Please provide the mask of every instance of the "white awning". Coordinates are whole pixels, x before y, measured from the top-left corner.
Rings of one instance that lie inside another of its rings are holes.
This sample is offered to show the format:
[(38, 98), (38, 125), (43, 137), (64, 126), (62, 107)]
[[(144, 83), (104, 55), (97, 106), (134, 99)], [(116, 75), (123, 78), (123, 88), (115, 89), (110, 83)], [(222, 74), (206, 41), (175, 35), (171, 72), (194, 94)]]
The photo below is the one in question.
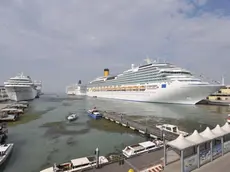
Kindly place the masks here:
[(221, 128), (229, 133), (230, 133), (230, 126), (227, 121), (224, 126), (221, 127)]
[(185, 139), (187, 139), (189, 141), (196, 143), (197, 145), (208, 141), (211, 140), (209, 138), (201, 136), (196, 129), (194, 132), (192, 132), (194, 133), (189, 136), (185, 137)]
[(196, 143), (189, 141), (186, 139), (184, 137), (181, 133), (178, 138), (177, 136), (177, 139), (174, 140), (167, 143), (167, 145), (168, 145), (179, 150), (183, 150), (185, 149), (196, 145)]
[(212, 128), (212, 132), (219, 137), (223, 136), (227, 134), (228, 134), (228, 132), (222, 129), (219, 124), (217, 125), (216, 126), (213, 130)]
[(219, 136), (217, 136), (211, 131), (209, 127), (205, 127), (207, 128), (202, 132), (201, 131), (200, 135), (206, 138), (209, 138), (211, 140), (217, 137)]

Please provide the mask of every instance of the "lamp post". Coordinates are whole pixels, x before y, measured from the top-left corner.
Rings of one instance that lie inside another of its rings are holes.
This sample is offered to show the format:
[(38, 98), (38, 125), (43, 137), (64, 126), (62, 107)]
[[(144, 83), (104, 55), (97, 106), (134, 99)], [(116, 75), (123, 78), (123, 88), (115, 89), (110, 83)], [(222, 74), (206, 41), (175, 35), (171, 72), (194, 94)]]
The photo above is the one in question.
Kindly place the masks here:
[(165, 140), (165, 134), (163, 129), (162, 131), (163, 135), (162, 133), (163, 140), (164, 150), (164, 167), (166, 167), (167, 163), (167, 152)]

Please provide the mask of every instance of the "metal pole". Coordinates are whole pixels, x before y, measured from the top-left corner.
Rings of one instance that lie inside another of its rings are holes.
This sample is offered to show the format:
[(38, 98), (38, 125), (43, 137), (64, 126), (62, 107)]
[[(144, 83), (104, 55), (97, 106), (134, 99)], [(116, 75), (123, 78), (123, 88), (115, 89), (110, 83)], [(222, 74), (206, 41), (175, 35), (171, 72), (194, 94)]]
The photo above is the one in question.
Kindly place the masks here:
[(197, 167), (200, 168), (200, 145), (198, 145), (197, 148), (197, 159), (198, 163)]
[(96, 160), (96, 168), (99, 168), (99, 149), (97, 147), (95, 152)]
[(181, 172), (184, 172), (184, 152), (185, 151), (181, 150), (181, 158), (180, 156), (181, 160)]
[(221, 139), (221, 143), (222, 153), (222, 157), (224, 154), (224, 135)]
[(213, 143), (211, 139), (210, 144), (210, 151), (211, 157), (211, 161), (213, 161)]
[[(165, 143), (165, 133), (163, 132), (163, 145), (164, 145), (164, 167), (166, 167), (167, 164), (167, 149), (166, 149), (166, 143)], [(163, 131), (163, 130), (162, 130)]]

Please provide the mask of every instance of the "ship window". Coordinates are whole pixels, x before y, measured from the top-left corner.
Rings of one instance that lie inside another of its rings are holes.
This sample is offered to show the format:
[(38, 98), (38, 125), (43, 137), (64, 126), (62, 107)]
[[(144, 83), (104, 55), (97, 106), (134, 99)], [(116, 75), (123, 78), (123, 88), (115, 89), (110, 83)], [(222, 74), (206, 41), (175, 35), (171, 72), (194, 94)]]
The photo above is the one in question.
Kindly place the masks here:
[(154, 148), (156, 146), (154, 145), (152, 146), (147, 147), (147, 149)]
[(177, 128), (175, 127), (173, 127), (173, 132), (177, 132)]
[(171, 128), (170, 127), (166, 127), (166, 131), (167, 130), (171, 131)]
[(134, 153), (136, 153), (144, 150), (146, 149), (138, 149), (140, 150), (135, 150)]

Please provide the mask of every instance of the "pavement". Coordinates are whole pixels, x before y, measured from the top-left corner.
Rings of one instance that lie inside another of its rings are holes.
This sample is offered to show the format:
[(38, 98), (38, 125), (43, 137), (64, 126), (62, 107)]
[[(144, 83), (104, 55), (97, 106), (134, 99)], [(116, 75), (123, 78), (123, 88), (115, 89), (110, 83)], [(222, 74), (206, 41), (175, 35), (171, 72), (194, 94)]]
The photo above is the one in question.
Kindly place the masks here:
[[(106, 165), (101, 168), (97, 169), (91, 169), (86, 171), (91, 172), (128, 172), (128, 170), (132, 168), (136, 172), (137, 171), (141, 171), (149, 167), (155, 166), (156, 165), (162, 163), (163, 151), (163, 149), (159, 150), (154, 152), (146, 153), (133, 157), (127, 160), (123, 165), (119, 165), (119, 163), (117, 162), (112, 164)], [(168, 154), (168, 160), (171, 161), (175, 161), (173, 160), (180, 158), (171, 151), (169, 151)], [(136, 168), (136, 171), (135, 170)]]
[[(157, 151), (149, 153), (145, 153), (139, 156), (136, 156), (127, 160), (128, 162), (129, 163), (125, 162), (122, 166), (121, 164), (120, 166), (118, 162), (111, 164), (103, 166), (102, 168), (96, 169), (86, 170), (89, 172), (128, 172), (128, 170), (132, 168), (134, 169), (135, 167), (138, 171), (143, 169), (147, 167), (152, 165), (159, 164), (161, 159), (163, 155), (163, 151), (162, 149)], [(133, 165), (136, 166), (133, 168), (132, 164)]]
[(220, 157), (209, 163), (204, 165), (199, 169), (194, 170), (194, 172), (230, 172), (230, 153), (225, 154), (224, 156)]
[[(225, 155), (214, 160), (213, 161), (202, 166), (198, 169), (193, 170), (192, 172), (230, 172), (230, 153), (225, 154)], [(177, 161), (173, 163), (168, 165), (165, 167), (164, 172), (180, 172), (180, 161)]]

